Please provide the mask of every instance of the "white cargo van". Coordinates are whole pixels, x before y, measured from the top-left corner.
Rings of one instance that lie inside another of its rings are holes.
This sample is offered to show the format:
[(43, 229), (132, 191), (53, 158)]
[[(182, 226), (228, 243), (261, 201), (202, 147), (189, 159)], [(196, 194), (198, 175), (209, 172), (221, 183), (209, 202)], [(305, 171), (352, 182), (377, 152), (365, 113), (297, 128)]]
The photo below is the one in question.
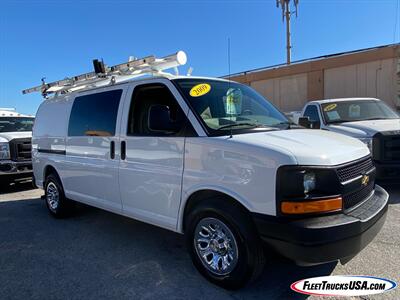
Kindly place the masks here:
[[(52, 90), (58, 94), (44, 101), (38, 110), (33, 133), (33, 167), (37, 185), (45, 189), (45, 198), (49, 212), (57, 218), (69, 213), (74, 200), (174, 231), (185, 235), (192, 260), (199, 271), (212, 282), (229, 289), (238, 288), (255, 278), (263, 269), (265, 258), (263, 244), (300, 264), (317, 264), (339, 260), (346, 261), (363, 249), (375, 236), (384, 224), (388, 203), (388, 194), (375, 183), (375, 169), (367, 146), (358, 140), (326, 131), (317, 131), (293, 127), (282, 113), (248, 86), (221, 79), (167, 75), (162, 69), (173, 66), (171, 57), (150, 62), (132, 61), (122, 73), (120, 65), (112, 67), (97, 66), (95, 74), (86, 74), (25, 91), (41, 90), (47, 98)], [(118, 78), (127, 72), (133, 76), (150, 72), (154, 77), (118, 82)], [(181, 65), (181, 51), (173, 58)]]
[(32, 177), (31, 148), (31, 139), (34, 120), (33, 116), (20, 114), (14, 108), (0, 108), (0, 187), (3, 188), (13, 181), (29, 179)]

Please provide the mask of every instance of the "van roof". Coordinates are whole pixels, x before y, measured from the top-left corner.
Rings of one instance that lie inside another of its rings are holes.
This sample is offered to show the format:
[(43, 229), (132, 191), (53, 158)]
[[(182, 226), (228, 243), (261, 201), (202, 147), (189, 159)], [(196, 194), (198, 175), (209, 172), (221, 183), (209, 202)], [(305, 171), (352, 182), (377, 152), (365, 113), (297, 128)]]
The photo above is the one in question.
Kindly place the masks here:
[(155, 76), (149, 77), (135, 78), (124, 81), (119, 82), (112, 85), (107, 84), (79, 90), (65, 94), (61, 94), (57, 96), (47, 98), (45, 101), (56, 99), (61, 99), (67, 96), (74, 98), (77, 94), (89, 92), (93, 91), (94, 92), (99, 89), (107, 88), (108, 87), (113, 87), (128, 84), (132, 82), (145, 84), (147, 81), (151, 81), (159, 79), (173, 81), (181, 79), (190, 79), (211, 80), (225, 82), (229, 82), (229, 80), (222, 78), (211, 77), (199, 76), (190, 76), (178, 75), (180, 76), (175, 76), (171, 78), (168, 78), (164, 76)]

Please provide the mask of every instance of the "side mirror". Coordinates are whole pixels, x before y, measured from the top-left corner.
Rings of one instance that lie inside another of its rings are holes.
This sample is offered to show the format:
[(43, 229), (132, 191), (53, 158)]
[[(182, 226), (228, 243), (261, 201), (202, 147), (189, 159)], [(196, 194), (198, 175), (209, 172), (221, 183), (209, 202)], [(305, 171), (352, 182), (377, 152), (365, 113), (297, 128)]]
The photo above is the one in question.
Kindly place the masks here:
[(148, 125), (149, 129), (153, 131), (170, 132), (176, 132), (180, 129), (177, 123), (172, 121), (170, 117), (170, 110), (168, 106), (164, 105), (154, 105), (150, 107), (148, 118)]
[(309, 117), (299, 117), (298, 124), (301, 126), (312, 129), (319, 129), (321, 125), (319, 121), (311, 121)]
[(299, 117), (298, 122), (299, 125), (304, 127), (307, 128), (311, 128), (311, 123), (309, 117)]

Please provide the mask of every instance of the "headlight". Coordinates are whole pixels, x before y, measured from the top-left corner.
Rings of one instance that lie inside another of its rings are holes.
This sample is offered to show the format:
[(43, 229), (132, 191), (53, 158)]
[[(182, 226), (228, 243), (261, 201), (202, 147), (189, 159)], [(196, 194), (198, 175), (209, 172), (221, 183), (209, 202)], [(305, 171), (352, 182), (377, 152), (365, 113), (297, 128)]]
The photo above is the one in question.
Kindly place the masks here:
[(291, 166), (282, 166), (278, 168), (276, 180), (276, 200), (277, 214), (281, 216), (288, 215), (292, 215), (324, 213), (336, 211), (340, 210), (342, 206), (342, 201), (341, 196), (343, 187), (339, 180), (335, 167), (326, 167), (293, 165)]
[(307, 194), (312, 191), (315, 190), (316, 186), (316, 178), (315, 173), (311, 172), (307, 172), (304, 174), (303, 185), (304, 189), (304, 193)]
[(0, 160), (3, 160), (10, 159), (10, 153), (9, 144), (8, 142), (4, 143), (5, 142), (1, 143), (0, 144)]
[(360, 138), (360, 142), (361, 141), (367, 146), (371, 153), (372, 155), (372, 149), (373, 149), (372, 145), (373, 141), (372, 143), (373, 139), (371, 138)]

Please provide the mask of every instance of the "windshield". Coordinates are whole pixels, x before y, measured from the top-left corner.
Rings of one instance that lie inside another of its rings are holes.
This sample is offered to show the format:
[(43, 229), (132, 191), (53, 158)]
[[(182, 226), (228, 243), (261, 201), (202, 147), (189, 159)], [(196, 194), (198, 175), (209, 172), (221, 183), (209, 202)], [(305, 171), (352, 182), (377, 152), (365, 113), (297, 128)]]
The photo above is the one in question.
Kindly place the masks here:
[(0, 132), (15, 132), (22, 131), (20, 132), (27, 131), (32, 131), (33, 124), (34, 122), (34, 118), (26, 117), (0, 117)]
[(380, 101), (370, 100), (358, 100), (356, 101), (348, 101), (332, 102), (326, 103), (321, 105), (324, 116), (327, 123), (338, 123), (356, 121), (371, 120), (388, 119), (392, 119), (399, 118), (399, 115), (395, 112), (388, 106), (384, 103)]
[(272, 130), (287, 129), (289, 126), (289, 120), (276, 108), (264, 98), (251, 88), (245, 85), (231, 82), (201, 79), (178, 79), (173, 81), (177, 84), (183, 95), (187, 100), (195, 113), (204, 124), (208, 132), (212, 135), (221, 135), (230, 133), (234, 134), (247, 132), (250, 130)]

